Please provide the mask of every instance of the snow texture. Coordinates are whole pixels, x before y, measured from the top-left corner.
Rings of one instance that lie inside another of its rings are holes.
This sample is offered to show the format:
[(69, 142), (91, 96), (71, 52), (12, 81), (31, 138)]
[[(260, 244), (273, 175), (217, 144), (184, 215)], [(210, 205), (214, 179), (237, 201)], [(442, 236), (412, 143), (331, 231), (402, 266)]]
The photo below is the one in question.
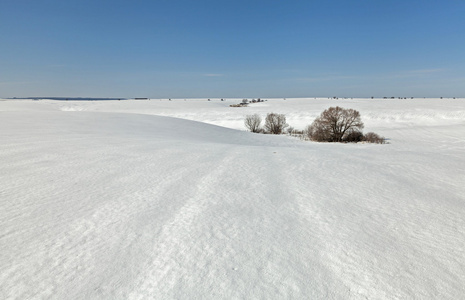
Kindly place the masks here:
[[(465, 99), (351, 99), (339, 100), (317, 99), (275, 99), (241, 108), (228, 107), (241, 100), (197, 99), (153, 99), (149, 100), (101, 101), (1, 100), (0, 109), (0, 299), (462, 299), (465, 292)], [(333, 144), (306, 142), (290, 137), (255, 134), (244, 131), (243, 118), (248, 114), (284, 113), (292, 126), (302, 129), (325, 109), (335, 105), (359, 110), (367, 132), (373, 131), (388, 138), (389, 144)]]

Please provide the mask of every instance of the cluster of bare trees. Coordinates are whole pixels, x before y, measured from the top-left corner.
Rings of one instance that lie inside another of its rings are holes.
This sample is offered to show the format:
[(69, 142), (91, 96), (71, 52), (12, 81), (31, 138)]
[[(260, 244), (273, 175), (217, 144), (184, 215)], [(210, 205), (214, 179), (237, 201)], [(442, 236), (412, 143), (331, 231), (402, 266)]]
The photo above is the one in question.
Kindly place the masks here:
[[(345, 109), (338, 106), (331, 107), (322, 112), (320, 116), (315, 119), (312, 124), (307, 127), (302, 133), (303, 138), (321, 142), (359, 142), (363, 141), (373, 143), (385, 144), (385, 138), (375, 133), (371, 132), (363, 134), (362, 130), (364, 126), (359, 112), (353, 109)], [(287, 133), (296, 131), (286, 123), (286, 118), (284, 114), (269, 113), (266, 117), (264, 127), (261, 126), (262, 120), (259, 114), (249, 115), (245, 117), (245, 127), (252, 132), (258, 133), (283, 134), (286, 127), (292, 128)]]
[(337, 106), (335, 107), (331, 107), (322, 112), (320, 116), (315, 119), (313, 123), (306, 128), (305, 132), (307, 137), (311, 140), (321, 142), (359, 142), (363, 141), (373, 143), (385, 143), (385, 139), (377, 134), (372, 132), (363, 135), (362, 129), (365, 128), (358, 111), (353, 109), (345, 109)]
[(283, 133), (285, 128), (289, 126), (286, 122), (286, 118), (284, 114), (268, 113), (265, 119), (264, 127), (261, 126), (262, 120), (259, 114), (249, 115), (245, 116), (245, 124), (246, 128), (255, 133), (281, 134)]

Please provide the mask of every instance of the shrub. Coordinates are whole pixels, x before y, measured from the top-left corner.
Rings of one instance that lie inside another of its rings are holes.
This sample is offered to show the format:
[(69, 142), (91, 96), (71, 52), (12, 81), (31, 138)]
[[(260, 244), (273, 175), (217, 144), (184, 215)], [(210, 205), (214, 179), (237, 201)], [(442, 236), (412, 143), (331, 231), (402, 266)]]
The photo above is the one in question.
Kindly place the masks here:
[(290, 126), (286, 128), (286, 133), (290, 135), (292, 135), (294, 133), (295, 129), (294, 127)]
[(364, 138), (364, 136), (362, 132), (357, 130), (354, 130), (345, 135), (344, 139), (343, 137), (343, 142), (354, 143), (356, 143), (362, 141)]
[(377, 134), (373, 132), (368, 132), (370, 133), (366, 133), (363, 137), (363, 141), (371, 143), (384, 144), (385, 142), (385, 138), (380, 136)]
[(322, 112), (320, 116), (308, 127), (306, 131), (308, 136), (311, 140), (323, 142), (341, 142), (345, 140), (350, 133), (356, 132), (360, 132), (364, 126), (361, 120), (359, 112), (353, 109), (345, 109), (338, 106), (336, 107), (331, 107)]
[(247, 115), (245, 118), (244, 123), (246, 128), (252, 132), (257, 133), (258, 133), (262, 132), (261, 125), (261, 121), (262, 121), (261, 117), (257, 114), (253, 114), (255, 115)]
[(286, 118), (284, 114), (270, 113), (266, 115), (265, 121), (265, 125), (264, 125), (266, 134), (267, 133), (276, 134), (281, 134), (288, 125), (286, 122)]
[(321, 142), (325, 141), (329, 141), (332, 139), (331, 138), (328, 131), (323, 128), (320, 123), (315, 123), (315, 122), (305, 128), (305, 136), (309, 139), (315, 141), (321, 141)]

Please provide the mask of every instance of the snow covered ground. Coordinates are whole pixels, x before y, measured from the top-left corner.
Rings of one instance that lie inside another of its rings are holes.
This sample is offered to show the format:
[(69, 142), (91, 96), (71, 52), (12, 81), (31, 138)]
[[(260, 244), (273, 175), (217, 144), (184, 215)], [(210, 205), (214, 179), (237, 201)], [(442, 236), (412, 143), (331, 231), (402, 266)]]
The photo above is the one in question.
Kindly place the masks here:
[[(462, 299), (465, 290), (465, 99), (341, 99), (273, 99), (244, 108), (229, 108), (240, 100), (197, 99), (102, 101), (0, 100), (0, 299)], [(337, 105), (359, 110), (367, 132), (373, 131), (388, 138), (390, 144), (330, 144), (306, 142), (284, 136), (259, 135), (244, 131), (243, 118), (247, 114), (285, 113), (291, 126), (302, 129), (326, 108)]]

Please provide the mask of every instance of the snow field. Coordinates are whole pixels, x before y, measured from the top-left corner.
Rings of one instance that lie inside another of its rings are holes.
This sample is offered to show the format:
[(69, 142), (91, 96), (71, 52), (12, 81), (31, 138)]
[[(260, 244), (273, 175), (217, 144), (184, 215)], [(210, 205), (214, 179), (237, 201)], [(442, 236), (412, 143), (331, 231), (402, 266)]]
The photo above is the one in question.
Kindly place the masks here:
[[(233, 101), (66, 101), (0, 101), (0, 225), (0, 299), (297, 299), (460, 299), (465, 293), (464, 227), (465, 223), (465, 139), (465, 102), (461, 100), (379, 100), (274, 99), (246, 108), (228, 108)], [(366, 131), (374, 131), (389, 138), (390, 145), (307, 143), (282, 136), (259, 135), (212, 125), (222, 125), (243, 130), (243, 116), (250, 113), (285, 112), (289, 123), (305, 117), (304, 126), (332, 104), (360, 110)]]

